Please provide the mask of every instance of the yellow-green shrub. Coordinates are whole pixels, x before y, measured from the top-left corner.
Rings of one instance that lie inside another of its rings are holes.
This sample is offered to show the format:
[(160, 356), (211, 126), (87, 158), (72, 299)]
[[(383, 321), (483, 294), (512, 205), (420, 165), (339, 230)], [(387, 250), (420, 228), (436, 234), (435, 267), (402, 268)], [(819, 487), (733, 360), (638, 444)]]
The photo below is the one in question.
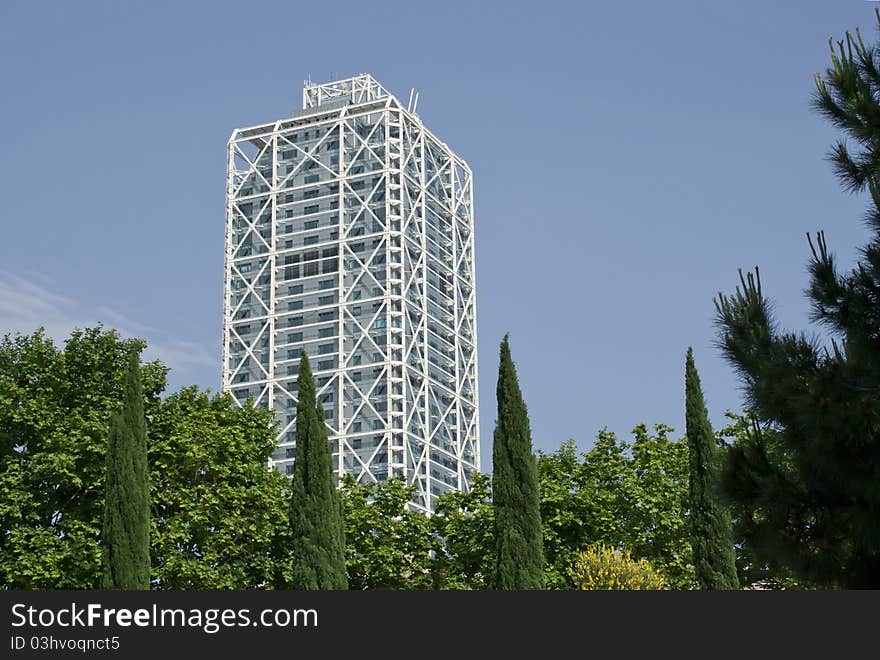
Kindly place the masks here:
[(575, 562), (569, 571), (577, 590), (657, 590), (667, 588), (663, 578), (646, 559), (634, 560), (627, 551), (619, 551), (610, 546), (599, 545), (577, 553)]

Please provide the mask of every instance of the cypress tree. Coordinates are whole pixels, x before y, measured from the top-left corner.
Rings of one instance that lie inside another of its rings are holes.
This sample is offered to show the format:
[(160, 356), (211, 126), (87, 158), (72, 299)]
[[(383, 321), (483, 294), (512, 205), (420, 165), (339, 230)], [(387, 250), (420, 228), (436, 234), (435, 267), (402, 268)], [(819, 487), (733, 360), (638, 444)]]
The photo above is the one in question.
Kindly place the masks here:
[(536, 462), (532, 452), (530, 428), (526, 405), (523, 400), (506, 334), (501, 344), (499, 374), (496, 393), (498, 412), (493, 440), (493, 494), (496, 546), (494, 573), (494, 585), (496, 589), (542, 589), (544, 585), (543, 570), (544, 565), (542, 531)]
[(696, 576), (701, 589), (738, 589), (738, 584), (729, 512), (719, 499), (720, 457), (709, 420), (698, 373), (694, 362), (692, 349), (688, 348), (686, 360), (686, 424), (689, 453), (689, 483), (691, 518), (691, 544)]
[(332, 465), (332, 455), (322, 408), (316, 399), (316, 390), (307, 355), (302, 351), (299, 368), (296, 431), (297, 449), (289, 514), (292, 536), (292, 562), (290, 588), (300, 590), (347, 589), (344, 535), (341, 498), (337, 490)]
[(138, 354), (132, 352), (125, 378), (122, 410), (111, 416), (106, 463), (104, 518), (102, 536), (103, 587), (109, 589), (150, 589), (150, 550), (149, 539), (150, 517), (150, 495), (143, 393)]

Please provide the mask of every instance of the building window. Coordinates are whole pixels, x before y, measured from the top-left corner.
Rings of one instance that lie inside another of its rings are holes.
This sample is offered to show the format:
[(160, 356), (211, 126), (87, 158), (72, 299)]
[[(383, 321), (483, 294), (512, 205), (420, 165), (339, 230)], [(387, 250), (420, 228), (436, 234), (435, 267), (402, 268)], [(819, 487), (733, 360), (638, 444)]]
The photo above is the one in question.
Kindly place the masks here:
[(289, 333), (287, 337), (288, 342), (298, 342), (302, 341), (303, 333), (298, 332), (296, 333)]
[(290, 464), (289, 464), (285, 466), (285, 473), (288, 475), (293, 475), (294, 471), (294, 466)]
[(295, 285), (293, 286), (288, 286), (288, 295), (292, 295), (301, 294), (303, 291), (303, 285)]
[(314, 183), (319, 181), (319, 175), (315, 174), (311, 174), (304, 177), (304, 183), (307, 184)]
[(310, 221), (305, 221), (303, 225), (303, 229), (306, 230), (316, 229), (318, 226), (319, 221), (317, 220), (308, 220)]
[(303, 308), (303, 301), (299, 300), (297, 301), (289, 301), (287, 306), (288, 310), (298, 310)]
[(321, 305), (326, 305), (331, 304), (334, 302), (334, 298), (336, 298), (332, 295), (328, 295), (330, 296), (323, 296), (319, 297), (319, 301), (318, 304)]
[(316, 213), (320, 212), (319, 211), (319, 205), (312, 205), (304, 207), (303, 211), (303, 215), (308, 215)]
[(317, 244), (319, 240), (319, 236), (315, 235), (313, 236), (305, 237), (303, 241), (303, 245), (310, 245)]
[(333, 368), (334, 364), (333, 360), (327, 360), (318, 362), (318, 370), (328, 370)]

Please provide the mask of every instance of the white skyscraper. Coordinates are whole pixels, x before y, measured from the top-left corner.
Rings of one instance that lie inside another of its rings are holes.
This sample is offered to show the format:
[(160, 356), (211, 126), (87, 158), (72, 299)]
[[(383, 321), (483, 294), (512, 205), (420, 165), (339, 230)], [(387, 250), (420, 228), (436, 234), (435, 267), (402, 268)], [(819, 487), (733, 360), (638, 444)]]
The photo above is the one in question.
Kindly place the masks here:
[(423, 125), (414, 108), (403, 105), (367, 73), (344, 80), (303, 86), (303, 108), (285, 119), (233, 131), (228, 145), (225, 280), (222, 384), (242, 405), (251, 397), (256, 405), (274, 409), (279, 424), (278, 445), (272, 463), (284, 473), (292, 473), (295, 455), (295, 418), (299, 356), (302, 349), (309, 355), (339, 474), (350, 473), (365, 481), (402, 477), (418, 486), (411, 505), (420, 511), (432, 511), (436, 496), (450, 490), (467, 490), (479, 465), (479, 446), (472, 175), (468, 165)]

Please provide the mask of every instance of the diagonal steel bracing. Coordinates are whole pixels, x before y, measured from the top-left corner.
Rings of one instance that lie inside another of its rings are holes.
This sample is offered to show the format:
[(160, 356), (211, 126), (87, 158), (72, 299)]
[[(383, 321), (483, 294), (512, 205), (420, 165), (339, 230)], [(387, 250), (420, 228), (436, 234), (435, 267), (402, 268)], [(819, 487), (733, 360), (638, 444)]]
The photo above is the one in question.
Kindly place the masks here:
[(241, 405), (254, 404), (272, 408), (276, 412), (278, 448), (271, 463), (287, 474), (295, 462), (295, 414), (299, 352), (304, 349), (310, 358), (324, 409), (337, 468), (367, 482), (399, 476), (417, 487), (410, 506), (427, 514), (443, 491), (468, 489), (479, 464), (472, 176), (468, 166), (372, 77), (366, 74), (338, 81), (304, 85), (302, 110), (283, 120), (234, 131), (228, 146), (223, 364), (223, 386)]

